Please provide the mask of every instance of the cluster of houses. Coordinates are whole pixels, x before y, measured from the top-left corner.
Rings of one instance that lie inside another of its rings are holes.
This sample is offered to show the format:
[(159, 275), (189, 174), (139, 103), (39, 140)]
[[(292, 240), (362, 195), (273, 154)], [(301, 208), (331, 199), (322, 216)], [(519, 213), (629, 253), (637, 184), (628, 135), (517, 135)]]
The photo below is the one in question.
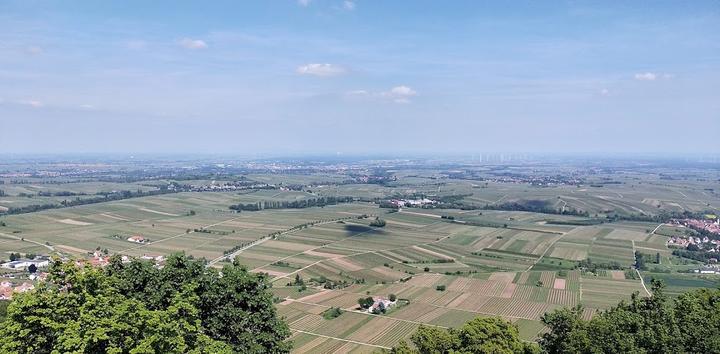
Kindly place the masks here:
[(707, 237), (694, 237), (690, 236), (686, 238), (683, 237), (674, 236), (667, 240), (667, 245), (670, 247), (686, 248), (690, 245), (695, 245), (699, 248), (706, 251), (711, 252), (716, 252), (720, 253), (720, 240), (711, 240)]
[(720, 235), (720, 219), (715, 215), (707, 215), (705, 219), (675, 219), (670, 221), (669, 224), (675, 226), (692, 228), (696, 229), (705, 230), (711, 233)]
[[(92, 257), (88, 260), (91, 266), (96, 267), (103, 267), (109, 264), (110, 256), (106, 255), (99, 251), (95, 251), (92, 255)], [(140, 259), (152, 261), (154, 262), (156, 267), (162, 267), (165, 261), (165, 257), (161, 255), (150, 255), (144, 254), (143, 256), (139, 257)], [(131, 258), (125, 255), (122, 255), (121, 259), (123, 263), (127, 263), (131, 262)], [(80, 266), (85, 262), (82, 260), (77, 260), (76, 264)]]
[[(673, 236), (667, 242), (667, 246), (686, 248), (691, 245), (695, 245), (700, 249), (710, 252), (716, 252), (720, 253), (720, 240), (710, 240), (707, 236), (701, 237), (687, 236), (689, 237), (681, 237)], [(676, 219), (672, 220), (667, 224), (678, 227), (684, 227), (699, 230), (705, 230), (714, 234), (720, 235), (720, 218), (718, 218), (714, 215), (709, 215), (704, 219)]]
[(406, 207), (423, 207), (421, 206), (436, 204), (436, 201), (425, 198), (421, 199), (393, 199), (388, 202), (393, 206), (397, 208)]
[(6, 281), (0, 282), (0, 300), (9, 300), (13, 298), (13, 294), (26, 292), (34, 289), (34, 284), (27, 282), (23, 282), (21, 285), (15, 286), (10, 282)]
[(278, 189), (274, 184), (260, 183), (252, 183), (244, 181), (236, 182), (225, 182), (219, 183), (213, 180), (210, 184), (204, 185), (189, 185), (189, 191), (196, 192), (214, 192), (235, 191), (255, 189)]
[(717, 263), (712, 265), (706, 265), (701, 268), (697, 269), (693, 272), (703, 274), (720, 274), (720, 267)]

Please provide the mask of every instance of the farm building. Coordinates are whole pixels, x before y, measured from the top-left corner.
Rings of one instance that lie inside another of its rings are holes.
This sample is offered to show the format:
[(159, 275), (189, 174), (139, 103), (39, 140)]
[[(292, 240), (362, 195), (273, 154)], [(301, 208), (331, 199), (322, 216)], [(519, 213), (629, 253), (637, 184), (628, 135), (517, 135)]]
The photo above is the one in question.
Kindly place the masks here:
[(395, 305), (396, 302), (390, 300), (386, 298), (380, 297), (376, 297), (375, 296), (373, 305), (368, 308), (368, 312), (375, 313), (385, 312), (386, 310)]
[(0, 267), (8, 269), (19, 269), (17, 270), (26, 269), (34, 264), (38, 268), (46, 267), (49, 266), (49, 259), (45, 258), (40, 258), (36, 259), (25, 259), (7, 262), (0, 265)]
[(137, 243), (143, 243), (145, 242), (145, 238), (143, 236), (139, 235), (133, 235), (127, 239), (127, 241)]

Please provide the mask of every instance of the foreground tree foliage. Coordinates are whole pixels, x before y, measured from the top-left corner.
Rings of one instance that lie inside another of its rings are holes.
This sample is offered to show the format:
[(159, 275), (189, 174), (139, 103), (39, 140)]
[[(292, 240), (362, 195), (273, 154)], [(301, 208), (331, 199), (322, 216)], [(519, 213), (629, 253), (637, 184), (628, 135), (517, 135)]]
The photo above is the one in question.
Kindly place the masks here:
[(204, 263), (179, 254), (168, 258), (165, 267), (158, 269), (148, 262), (138, 260), (124, 264), (117, 257), (104, 269), (79, 266), (69, 262), (52, 264), (48, 280), (30, 292), (17, 295), (9, 305), (6, 319), (0, 326), (0, 352), (8, 353), (95, 352), (122, 353), (288, 353), (291, 345), (283, 341), (289, 336), (289, 329), (276, 315), (268, 283), (264, 276), (250, 273), (237, 263), (223, 267), (221, 272), (206, 268)]
[(410, 337), (415, 348), (411, 348), (407, 343), (403, 342), (389, 352), (393, 354), (425, 354), (448, 353), (462, 354), (479, 353), (494, 353), (498, 354), (511, 353), (540, 353), (539, 348), (536, 344), (524, 342), (520, 339), (517, 327), (511, 323), (500, 318), (482, 318), (478, 317), (468, 322), (458, 329), (445, 329), (437, 327), (422, 326)]
[(599, 314), (589, 321), (581, 318), (583, 308), (563, 309), (543, 315), (542, 320), (551, 330), (542, 336), (540, 343), (544, 350), (550, 353), (720, 353), (720, 289), (700, 289), (685, 293), (672, 301), (664, 294), (662, 282), (652, 281), (653, 295), (644, 299), (634, 293), (629, 303), (622, 302), (617, 306)]
[(590, 320), (584, 320), (582, 307), (560, 309), (544, 315), (541, 320), (549, 327), (549, 331), (542, 335), (538, 345), (521, 341), (516, 326), (500, 318), (476, 318), (458, 329), (450, 329), (422, 326), (410, 337), (412, 345), (402, 342), (389, 352), (395, 354), (490, 353), (598, 353), (720, 353), (720, 289), (700, 289), (688, 292), (672, 300), (663, 292), (664, 286), (660, 281), (652, 281), (653, 296), (644, 298), (635, 293), (629, 302), (623, 302), (608, 310), (599, 313)]

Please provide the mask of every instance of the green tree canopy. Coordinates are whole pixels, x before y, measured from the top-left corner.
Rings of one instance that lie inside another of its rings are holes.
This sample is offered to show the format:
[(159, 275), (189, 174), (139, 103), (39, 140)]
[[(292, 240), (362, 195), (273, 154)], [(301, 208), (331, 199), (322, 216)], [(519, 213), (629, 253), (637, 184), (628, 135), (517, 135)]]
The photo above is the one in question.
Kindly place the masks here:
[(562, 309), (544, 315), (542, 320), (551, 330), (542, 336), (540, 343), (544, 350), (550, 353), (679, 353), (683, 352), (700, 353), (720, 353), (720, 290), (701, 289), (685, 293), (672, 302), (664, 293), (662, 282), (652, 281), (653, 296), (644, 298), (635, 293), (629, 302), (622, 302), (615, 307), (600, 313), (590, 320), (582, 319), (582, 308)]
[(415, 348), (412, 348), (403, 341), (389, 352), (395, 354), (404, 354), (469, 353), (495, 353), (499, 354), (524, 353), (539, 353), (539, 348), (536, 344), (524, 342), (520, 339), (517, 327), (511, 323), (498, 317), (483, 318), (478, 317), (466, 323), (461, 327), (456, 329), (447, 329), (436, 327), (422, 326), (410, 337)]
[(124, 264), (116, 257), (104, 270), (70, 263), (53, 262), (47, 282), (40, 283), (35, 290), (17, 295), (9, 305), (6, 321), (0, 324), (0, 352), (46, 353), (60, 352), (157, 353), (288, 353), (291, 345), (284, 341), (289, 335), (288, 327), (276, 316), (267, 279), (263, 276), (250, 273), (237, 263), (225, 266), (221, 271), (206, 268), (205, 263), (180, 254), (169, 256), (164, 268), (158, 269), (149, 262), (137, 260)]

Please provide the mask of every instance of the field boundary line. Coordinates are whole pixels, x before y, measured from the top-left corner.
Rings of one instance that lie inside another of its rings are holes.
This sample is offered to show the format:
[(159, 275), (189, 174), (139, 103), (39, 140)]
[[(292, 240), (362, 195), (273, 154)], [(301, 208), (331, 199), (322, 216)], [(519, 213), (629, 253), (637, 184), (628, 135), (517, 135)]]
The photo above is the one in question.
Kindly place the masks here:
[(641, 274), (640, 271), (636, 268), (635, 270), (638, 275), (640, 278), (640, 280), (641, 284), (648, 296), (652, 296), (651, 292), (648, 290), (644, 281), (644, 279)]
[(556, 243), (565, 236), (565, 233), (562, 233), (557, 239), (550, 243), (550, 244), (546, 249), (540, 256), (540, 257), (535, 260), (525, 271), (525, 272), (529, 272), (532, 268), (533, 267), (539, 263), (540, 261), (554, 245)]
[[(389, 319), (401, 322), (405, 322), (414, 324), (434, 327), (445, 328), (450, 328), (443, 326), (411, 320), (393, 317), (386, 315), (381, 315), (359, 310), (345, 308), (343, 311), (345, 311), (359, 314), (373, 317), (377, 317)], [(317, 306), (325, 308), (332, 308), (333, 306), (319, 304), (292, 299), (289, 298), (284, 301), (294, 302), (313, 306)], [(345, 292), (341, 290), (337, 289), (330, 289), (331, 292), (336, 291), (346, 294), (357, 294), (350, 292)]]
[(60, 253), (62, 256), (62, 252), (56, 250), (53, 246), (29, 239), (28, 239), (24, 237), (19, 237), (12, 235), (4, 233), (0, 233), (0, 235), (4, 236), (9, 237), (15, 240), (15, 241), (28, 242), (44, 247), (50, 250), (51, 251)]
[[(416, 302), (410, 302), (413, 303), (419, 302), (433, 307), (451, 310), (454, 310), (462, 312), (466, 312), (489, 316), (497, 316), (510, 318), (530, 320), (535, 321), (539, 321), (539, 319), (527, 317), (516, 316), (499, 314), (500, 313), (494, 313), (478, 311), (471, 310), (460, 308), (456, 308), (438, 305), (420, 300), (416, 300)], [(347, 291), (343, 289), (334, 289), (331, 291), (338, 291), (347, 294), (364, 296), (358, 293)], [(447, 327), (434, 325), (427, 323), (418, 322), (410, 320), (404, 320), (404, 321), (433, 326), (445, 328), (449, 328)], [(498, 298), (500, 297), (494, 296), (488, 296), (491, 298)], [(481, 294), (469, 292), (472, 294)]]
[(391, 347), (384, 346), (357, 341), (353, 340), (330, 336), (320, 334), (302, 330), (291, 328), (289, 328), (293, 331), (310, 335), (314, 335), (314, 336), (327, 338), (350, 343), (368, 346), (384, 349), (391, 349)]
[[(155, 244), (170, 240), (194, 233), (195, 233), (194, 229), (188, 232), (184, 232), (180, 234), (172, 236), (162, 239), (142, 244), (141, 245), (125, 249), (117, 253), (130, 251), (141, 248), (146, 246)], [(199, 228), (202, 229), (217, 226), (222, 224), (240, 219), (240, 217), (236, 217), (212, 224), (201, 227)]]
[(658, 229), (662, 226), (664, 225), (664, 223), (660, 223), (650, 234), (651, 235), (655, 234)]

